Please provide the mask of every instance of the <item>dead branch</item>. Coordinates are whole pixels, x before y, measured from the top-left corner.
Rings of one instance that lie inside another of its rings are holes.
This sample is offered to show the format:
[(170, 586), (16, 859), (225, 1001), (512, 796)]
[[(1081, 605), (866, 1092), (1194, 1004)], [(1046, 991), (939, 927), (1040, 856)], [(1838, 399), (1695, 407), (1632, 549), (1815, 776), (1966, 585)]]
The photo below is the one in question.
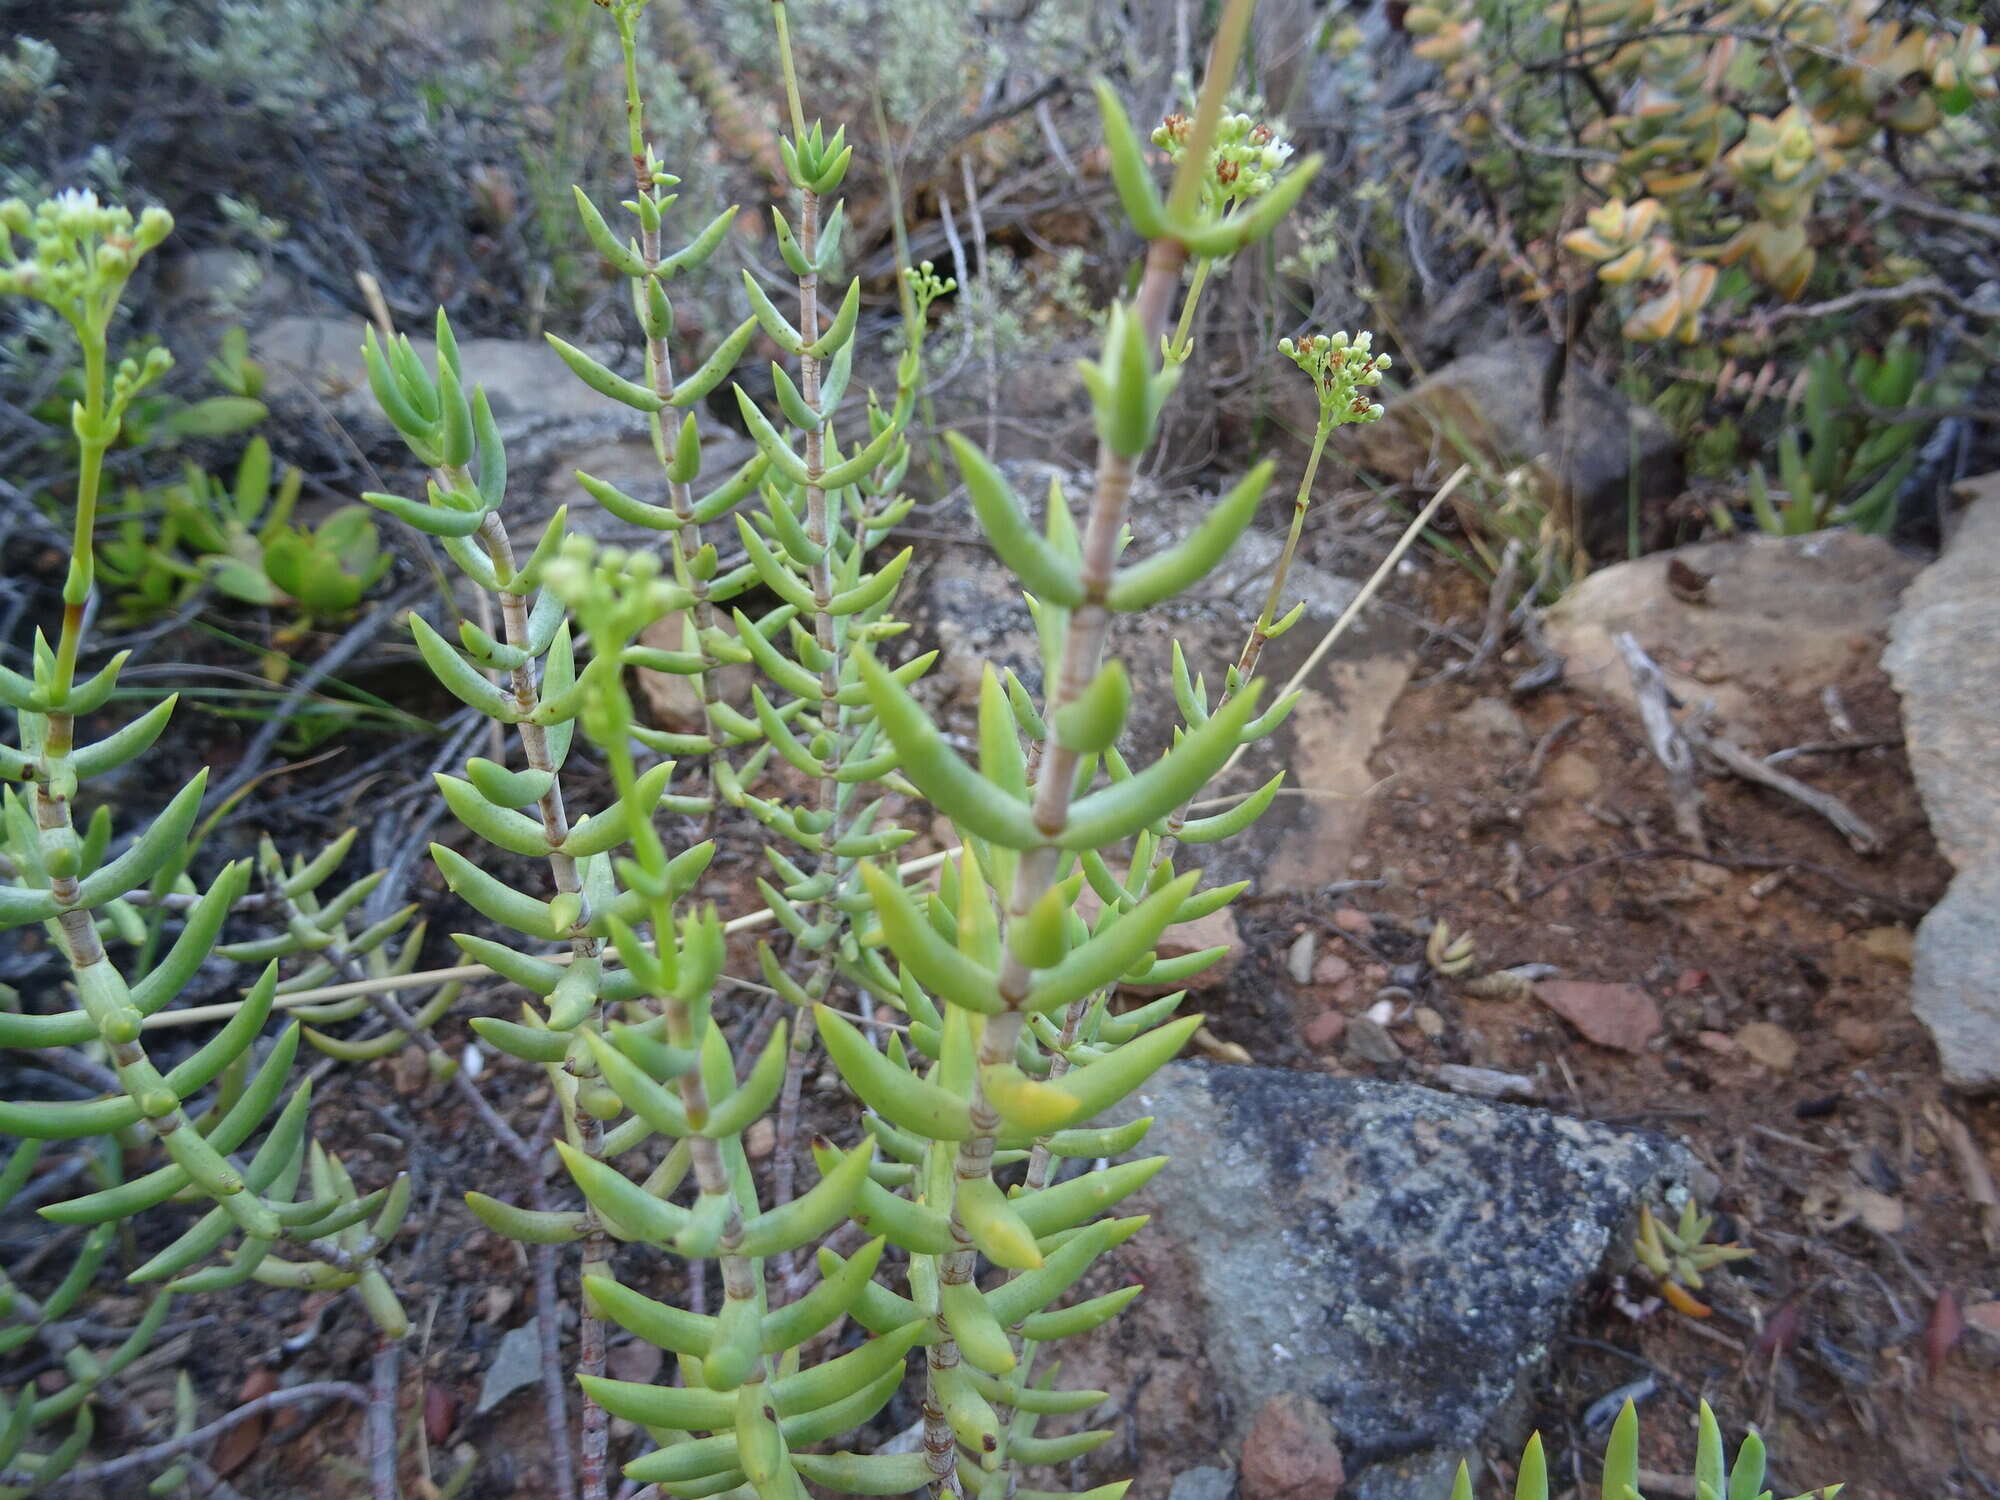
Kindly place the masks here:
[(1692, 847), (1705, 854), (1709, 846), (1701, 825), (1701, 800), (1694, 757), (1688, 741), (1673, 716), (1673, 702), (1662, 671), (1628, 631), (1619, 633), (1615, 643), (1626, 664), (1650, 746), (1665, 772), (1677, 830)]
[(1681, 729), (1682, 737), (1733, 774), (1784, 795), (1826, 819), (1858, 853), (1873, 854), (1881, 848), (1881, 839), (1871, 827), (1834, 795), (1815, 789), (1775, 768), (1731, 742), (1686, 726)]

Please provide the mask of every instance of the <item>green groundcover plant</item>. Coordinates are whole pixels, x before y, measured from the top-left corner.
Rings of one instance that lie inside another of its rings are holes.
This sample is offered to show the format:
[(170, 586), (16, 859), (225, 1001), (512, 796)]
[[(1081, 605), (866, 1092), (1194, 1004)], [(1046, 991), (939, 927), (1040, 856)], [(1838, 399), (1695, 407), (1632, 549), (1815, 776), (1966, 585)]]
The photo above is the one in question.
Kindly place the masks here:
[[(273, 845), (195, 885), (205, 774), (145, 820), (79, 804), (88, 783), (149, 750), (175, 711), (171, 697), (99, 740), (78, 738), (116, 686), (122, 656), (83, 672), (104, 453), (165, 357), (112, 364), (111, 316), (134, 266), (172, 226), (80, 195), (0, 206), (0, 290), (49, 304), (73, 330), (83, 364), (72, 552), (55, 643), (37, 636), (31, 672), (0, 671), (16, 733), (2, 749), (0, 927), (44, 926), (68, 966), (67, 1009), (0, 1013), (0, 1045), (68, 1051), (97, 1097), (0, 1104), (0, 1129), (20, 1140), (0, 1177), (0, 1202), (27, 1190), (48, 1143), (83, 1143), (88, 1190), (38, 1211), (86, 1231), (86, 1254), (45, 1300), (0, 1280), (1, 1350), (40, 1341), (68, 1378), (0, 1395), (0, 1494), (25, 1495), (120, 1467), (79, 1468), (106, 1385), (149, 1345), (175, 1296), (262, 1284), (358, 1296), (378, 1335), (366, 1469), (377, 1497), (396, 1494), (395, 1355), (409, 1328), (384, 1261), (410, 1202), (407, 1176), (365, 1189), (310, 1135), (310, 1084), (289, 1081), (301, 1039), (358, 1066), (414, 1043), (525, 1169), (465, 1194), (478, 1220), (529, 1247), (544, 1294), (567, 1296), (579, 1317), (573, 1387), (549, 1394), (558, 1491), (603, 1500), (624, 1477), (671, 1497), (905, 1493), (1044, 1500), (1043, 1475), (1112, 1435), (1069, 1425), (1108, 1397), (1063, 1386), (1053, 1348), (1117, 1317), (1140, 1287), (1072, 1300), (1071, 1288), (1146, 1220), (1119, 1210), (1165, 1163), (1138, 1151), (1152, 1121), (1102, 1122), (1201, 1026), (1176, 988), (1220, 955), (1158, 956), (1167, 931), (1227, 906), (1242, 885), (1206, 886), (1188, 854), (1249, 827), (1281, 790), (1282, 775), (1210, 812), (1202, 789), (1291, 709), (1256, 676), (1264, 645), (1300, 618), (1284, 595), (1320, 456), (1334, 427), (1380, 417), (1370, 336), (1305, 332), (1279, 349), (1315, 385), (1320, 417), (1286, 543), (1252, 634), (1214, 687), (1175, 652), (1173, 743), (1146, 765), (1121, 750), (1135, 707), (1117, 626), (1196, 587), (1247, 529), (1274, 476), (1259, 463), (1185, 536), (1136, 556), (1129, 524), (1135, 477), (1175, 392), (1202, 283), (1276, 230), (1319, 166), (1221, 105), (1239, 63), (1252, 5), (1229, 0), (1194, 111), (1163, 124), (1169, 185), (1112, 89), (1097, 94), (1120, 206), (1148, 248), (1137, 291), (1108, 309), (1099, 357), (1081, 366), (1099, 444), (1089, 494), (1023, 497), (993, 458), (955, 434), (945, 440), (985, 537), (1033, 603), (1042, 680), (987, 668), (968, 754), (911, 694), (935, 653), (910, 651), (894, 608), (911, 553), (883, 548), (904, 515), (929, 306), (954, 289), (927, 265), (907, 267), (906, 339), (885, 392), (856, 385), (860, 284), (835, 285), (852, 145), (806, 113), (783, 0), (771, 6), (792, 201), (772, 216), (787, 282), (742, 275), (743, 318), (705, 349), (680, 338), (670, 292), (676, 277), (723, 254), (733, 213), (682, 225), (671, 175), (649, 147), (639, 65), (644, 0), (609, 0), (626, 76), (632, 197), (609, 207), (575, 196), (584, 236), (627, 282), (644, 362), (629, 375), (553, 338), (581, 382), (646, 418), (659, 473), (640, 495), (578, 473), (579, 504), (518, 537), (505, 520), (508, 461), (494, 414), (441, 314), (432, 365), (407, 338), (364, 337), (373, 394), (426, 475), (422, 494), (363, 498), (441, 545), (472, 608), (448, 630), (412, 612), (412, 639), (437, 682), (496, 727), (495, 750), (436, 776), (438, 794), (476, 847), (431, 846), (442, 878), (498, 935), (454, 934), (462, 954), (528, 996), (513, 1015), (470, 1019), (487, 1044), (546, 1077), (557, 1107), (553, 1138), (518, 1134), (434, 1036), (459, 990), (413, 971), (423, 936), (411, 909), (362, 920), (376, 874), (342, 882), (354, 835), (286, 861)], [(172, 1068), (153, 1062), (147, 1032), (211, 956), (263, 969), (214, 1035)], [(759, 338), (775, 349), (769, 406), (733, 389), (754, 454), (725, 473), (707, 464), (698, 412)], [(64, 1320), (113, 1259), (156, 1298), (124, 1344), (96, 1352)], [(731, 920), (697, 898), (718, 839), (746, 834), (760, 851), (765, 912)], [(801, 1078), (821, 1050), (862, 1107), (846, 1141), (799, 1142)], [(1729, 1472), (1705, 1408), (1696, 1489), (1719, 1500), (1761, 1497), (1763, 1451), (1753, 1436)], [(167, 1438), (134, 1454), (166, 1491), (200, 1478), (185, 1384)], [(667, 731), (640, 721), (633, 670), (687, 677), (699, 724)], [(911, 1385), (922, 1420), (913, 1449), (859, 1453), (840, 1446)], [(167, 1247), (130, 1266), (120, 1224), (179, 1203), (199, 1214)], [(673, 1355), (670, 1379), (615, 1379), (606, 1359), (613, 1328)], [(1635, 1416), (1627, 1408), (1606, 1455), (1606, 1497), (1637, 1496)], [(950, 822), (947, 856), (898, 861), (927, 807)], [(619, 549), (590, 540), (590, 506), (658, 541)], [(777, 1141), (769, 1172), (753, 1172), (747, 1137), (765, 1120)], [(644, 1293), (663, 1261), (686, 1268), (679, 1301)], [(783, 1017), (745, 1043), (744, 996)], [(1538, 1442), (1523, 1460), (1520, 1495), (1545, 1495)], [(1134, 1010), (1110, 1003), (1132, 981), (1171, 992)], [(747, 698), (724, 692), (724, 668), (754, 668)], [(306, 1013), (267, 1037), (282, 991)], [(381, 1030), (339, 1031), (371, 1008)], [(554, 1293), (559, 1246), (576, 1273)]]

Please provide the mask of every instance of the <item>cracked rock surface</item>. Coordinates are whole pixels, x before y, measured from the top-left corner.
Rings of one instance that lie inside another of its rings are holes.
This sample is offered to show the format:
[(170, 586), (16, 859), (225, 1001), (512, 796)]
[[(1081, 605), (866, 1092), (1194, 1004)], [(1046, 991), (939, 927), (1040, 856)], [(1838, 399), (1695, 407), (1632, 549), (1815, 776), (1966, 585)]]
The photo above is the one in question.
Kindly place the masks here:
[(1347, 1477), (1340, 1494), (1363, 1500), (1436, 1500), (1448, 1492), (1454, 1467), (1487, 1436), (1516, 1441), (1523, 1400), (1573, 1305), (1598, 1270), (1619, 1256), (1642, 1199), (1655, 1201), (1700, 1171), (1687, 1151), (1662, 1137), (1411, 1087), (1287, 1071), (1181, 1062), (1170, 1066), (1123, 1108), (1158, 1118), (1144, 1148), (1173, 1158), (1145, 1194), (1153, 1228), (1185, 1268), (1185, 1296), (1141, 1299), (1137, 1307), (1198, 1337), (1216, 1389), (1227, 1394), (1221, 1459), (1253, 1463), (1242, 1450), (1260, 1413), (1277, 1397), (1307, 1395), (1333, 1423)]

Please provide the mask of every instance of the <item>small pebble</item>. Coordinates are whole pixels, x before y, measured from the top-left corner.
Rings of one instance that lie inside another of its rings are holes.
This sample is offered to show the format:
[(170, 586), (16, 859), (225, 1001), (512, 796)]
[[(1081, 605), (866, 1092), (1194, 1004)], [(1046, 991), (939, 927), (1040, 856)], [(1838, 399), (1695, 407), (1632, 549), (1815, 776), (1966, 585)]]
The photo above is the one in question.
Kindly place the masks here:
[(1383, 1065), (1399, 1062), (1403, 1055), (1400, 1047), (1384, 1027), (1369, 1016), (1360, 1016), (1349, 1021), (1345, 1029), (1345, 1050), (1350, 1057), (1360, 1061)]
[(1329, 951), (1319, 956), (1312, 969), (1312, 982), (1317, 985), (1337, 985), (1351, 977), (1354, 972), (1353, 964), (1337, 953)]
[(1304, 1039), (1308, 1046), (1318, 1049), (1330, 1048), (1340, 1040), (1348, 1025), (1348, 1018), (1338, 1010), (1329, 1009), (1320, 1013), (1307, 1023), (1303, 1033)]
[(1437, 1040), (1443, 1036), (1446, 1028), (1444, 1019), (1440, 1013), (1428, 1006), (1417, 1006), (1413, 1013), (1413, 1020), (1418, 1030), (1426, 1037), (1432, 1040)]
[(1295, 984), (1303, 986), (1313, 981), (1317, 946), (1317, 935), (1310, 930), (1299, 935), (1290, 946), (1287, 957), (1288, 973)]
[(1883, 1039), (1880, 1027), (1874, 1023), (1855, 1017), (1842, 1017), (1833, 1022), (1832, 1033), (1849, 1051), (1859, 1057), (1871, 1057), (1881, 1050)]

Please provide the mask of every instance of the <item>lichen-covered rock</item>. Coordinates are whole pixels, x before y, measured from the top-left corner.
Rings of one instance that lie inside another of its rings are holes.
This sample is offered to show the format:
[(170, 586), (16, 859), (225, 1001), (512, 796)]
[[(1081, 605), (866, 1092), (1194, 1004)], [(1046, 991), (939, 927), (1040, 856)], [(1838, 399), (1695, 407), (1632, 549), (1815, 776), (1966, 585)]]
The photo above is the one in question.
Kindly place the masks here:
[(1688, 1153), (1662, 1138), (1415, 1088), (1256, 1068), (1179, 1063), (1166, 1068), (1125, 1109), (1158, 1117), (1147, 1146), (1173, 1158), (1148, 1191), (1154, 1229), (1190, 1267), (1191, 1296), (1165, 1312), (1176, 1324), (1202, 1324), (1202, 1353), (1227, 1401), (1231, 1445), (1240, 1445), (1267, 1402), (1290, 1394), (1311, 1397), (1336, 1427), (1347, 1478), (1341, 1494), (1364, 1500), (1439, 1500), (1458, 1461), (1489, 1435), (1518, 1442), (1521, 1397), (1586, 1282), (1617, 1251), (1640, 1203), (1698, 1171)]

